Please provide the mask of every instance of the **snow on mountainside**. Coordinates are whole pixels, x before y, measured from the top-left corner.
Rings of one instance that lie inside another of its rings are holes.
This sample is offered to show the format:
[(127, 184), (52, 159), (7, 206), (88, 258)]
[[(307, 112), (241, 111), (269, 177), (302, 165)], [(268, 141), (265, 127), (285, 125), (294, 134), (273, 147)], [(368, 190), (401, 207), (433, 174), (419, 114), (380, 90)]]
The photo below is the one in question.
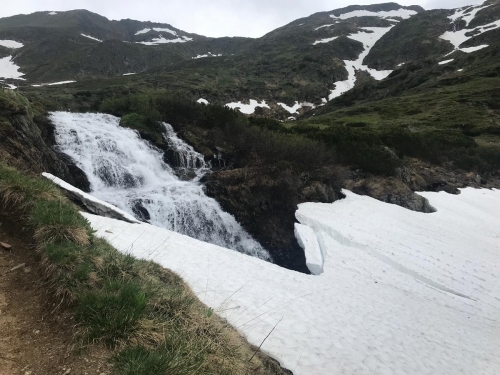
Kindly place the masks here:
[[(490, 31), (500, 28), (500, 18), (499, 20), (482, 25), (469, 28), (469, 25), (474, 19), (479, 12), (491, 6), (492, 5), (482, 5), (475, 7), (466, 7), (456, 10), (449, 18), (453, 26), (453, 31), (448, 31), (441, 36), (441, 38), (448, 41), (453, 45), (454, 50), (448, 54), (451, 54), (457, 51), (461, 51), (467, 53), (471, 53), (487, 47), (487, 44), (469, 47), (459, 47), (463, 44), (473, 38)], [(465, 22), (465, 28), (461, 28), (460, 22)]]
[(330, 204), (307, 203), (300, 205), (296, 215), (300, 223), (296, 231), (299, 241), (306, 249), (309, 263), (317, 277), (286, 270), (269, 263), (146, 224), (134, 224), (84, 213), (99, 236), (106, 239), (119, 250), (137, 257), (155, 261), (180, 274), (202, 301), (222, 315), (254, 344), (259, 345), (297, 375), (318, 375), (342, 373), (357, 374), (497, 374), (500, 370), (500, 362), (498, 358), (500, 327), (499, 231), (496, 214), (500, 208), (500, 191), (465, 189), (459, 196), (443, 193), (423, 193), (438, 211), (432, 214), (418, 213), (348, 192), (346, 199)]

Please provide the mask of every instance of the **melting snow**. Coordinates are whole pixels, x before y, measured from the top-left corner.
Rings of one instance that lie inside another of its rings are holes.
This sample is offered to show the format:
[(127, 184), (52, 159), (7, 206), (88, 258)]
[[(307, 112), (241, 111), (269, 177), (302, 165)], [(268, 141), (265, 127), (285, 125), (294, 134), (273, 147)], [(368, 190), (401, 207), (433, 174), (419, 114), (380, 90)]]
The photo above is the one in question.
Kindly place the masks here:
[(206, 105), (211, 104), (205, 99), (201, 98), (197, 100), (197, 103), (201, 104), (205, 104)]
[(24, 80), (24, 78), (20, 78), (25, 74), (19, 72), (20, 67), (16, 65), (13, 61), (13, 60), (12, 56), (6, 56), (8, 57), (0, 58), (0, 77), (3, 78), (7, 78)]
[(51, 86), (56, 85), (60, 85), (72, 83), (74, 83), (77, 81), (71, 80), (67, 81), (63, 81), (51, 83), (35, 84), (31, 85), (34, 87)]
[(82, 33), (81, 35), (85, 37), (95, 41), (102, 42), (102, 40), (96, 38)]
[(315, 276), (300, 274), (254, 258), (147, 224), (133, 224), (83, 213), (99, 236), (105, 238), (120, 251), (142, 258), (155, 261), (181, 275), (201, 300), (225, 318), (255, 345), (260, 345), (275, 326), (274, 330), (262, 345), (263, 349), (296, 375), (355, 374), (436, 374), (445, 375), (468, 374), (497, 375), (500, 371), (500, 256), (500, 228), (498, 214), (500, 210), (500, 190), (463, 189), (459, 196), (442, 193), (422, 193), (438, 211), (432, 214), (419, 213), (345, 191), (347, 198), (332, 204), (311, 203), (301, 204), (296, 214), (299, 221), (298, 237), (308, 254), (315, 255), (315, 263), (324, 263), (321, 275)]
[(387, 28), (373, 27), (363, 27), (362, 29), (369, 32), (360, 31), (354, 34), (348, 35), (348, 38), (361, 42), (365, 48), (363, 52), (359, 55), (358, 59), (353, 61), (349, 60), (344, 60), (346, 70), (348, 71), (348, 79), (344, 81), (335, 82), (335, 89), (330, 92), (329, 101), (341, 95), (350, 90), (354, 87), (356, 80), (356, 70), (363, 70), (368, 72), (374, 79), (379, 80), (385, 79), (393, 70), (379, 71), (375, 69), (372, 69), (365, 65), (363, 65), (363, 61), (377, 41), (390, 30), (393, 26)]
[(399, 17), (405, 19), (407, 19), (418, 13), (414, 10), (402, 9), (398, 9), (398, 10), (374, 12), (365, 10), (358, 10), (350, 12), (343, 14), (338, 17), (334, 15), (330, 15), (331, 18), (338, 19), (343, 19), (343, 20), (355, 17), (363, 17), (370, 16), (384, 18)]
[(315, 42), (311, 44), (315, 45), (324, 43), (328, 43), (338, 38), (338, 36), (334, 36), (336, 37), (327, 38), (315, 41)]
[(24, 45), (21, 43), (16, 41), (10, 40), (0, 40), (0, 46), (1, 46), (14, 49), (22, 48)]
[(266, 103), (264, 99), (260, 104), (257, 100), (250, 99), (250, 104), (244, 104), (240, 102), (242, 101), (235, 103), (229, 103), (225, 105), (228, 107), (234, 109), (239, 109), (239, 111), (245, 114), (252, 114), (254, 113), (256, 108), (259, 107), (266, 108), (270, 108)]

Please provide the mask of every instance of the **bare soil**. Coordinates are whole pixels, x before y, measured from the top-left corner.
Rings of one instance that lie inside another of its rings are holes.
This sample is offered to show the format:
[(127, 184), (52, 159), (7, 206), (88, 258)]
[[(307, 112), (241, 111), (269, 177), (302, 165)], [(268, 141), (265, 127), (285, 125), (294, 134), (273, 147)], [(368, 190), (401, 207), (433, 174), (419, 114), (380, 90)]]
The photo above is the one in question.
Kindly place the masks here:
[(52, 297), (41, 267), (34, 252), (23, 239), (22, 225), (8, 225), (0, 213), (0, 241), (13, 246), (8, 250), (0, 246), (0, 375), (95, 375), (108, 375), (112, 373), (109, 351), (102, 348), (83, 349), (76, 346), (75, 325), (69, 313)]

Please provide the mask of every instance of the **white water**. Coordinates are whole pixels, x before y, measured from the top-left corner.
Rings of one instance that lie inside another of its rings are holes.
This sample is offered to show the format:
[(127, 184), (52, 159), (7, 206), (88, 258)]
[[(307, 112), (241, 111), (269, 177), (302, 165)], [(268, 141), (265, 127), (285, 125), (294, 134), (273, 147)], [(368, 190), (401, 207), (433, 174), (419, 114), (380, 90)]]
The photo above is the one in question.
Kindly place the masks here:
[[(60, 151), (70, 156), (87, 175), (93, 195), (120, 208), (140, 218), (139, 206), (145, 208), (149, 215), (148, 221), (152, 224), (181, 233), (200, 240), (236, 250), (269, 261), (270, 256), (249, 234), (245, 232), (232, 216), (222, 210), (215, 200), (206, 196), (203, 191), (202, 186), (194, 181), (182, 181), (177, 178), (172, 168), (163, 162), (163, 153), (141, 139), (137, 132), (119, 126), (119, 118), (104, 114), (53, 112), (50, 117), (55, 126), (56, 140)], [(185, 168), (195, 168), (199, 178), (206, 168), (203, 157), (178, 138), (170, 125), (165, 124), (166, 131), (164, 136), (171, 148), (176, 148), (180, 155), (179, 160)]]
[(202, 177), (209, 169), (209, 165), (205, 161), (203, 155), (195, 151), (193, 147), (189, 145), (179, 138), (171, 125), (166, 123), (161, 123), (165, 130), (163, 138), (175, 155), (175, 161), (178, 166), (183, 169), (190, 169), (196, 172), (197, 177)]

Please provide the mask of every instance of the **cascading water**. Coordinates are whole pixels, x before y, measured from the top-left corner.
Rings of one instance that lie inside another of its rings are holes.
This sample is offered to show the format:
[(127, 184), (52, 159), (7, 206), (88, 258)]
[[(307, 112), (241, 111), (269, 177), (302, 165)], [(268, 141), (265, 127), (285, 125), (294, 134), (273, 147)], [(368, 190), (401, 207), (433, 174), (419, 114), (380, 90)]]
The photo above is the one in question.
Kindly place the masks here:
[(167, 152), (175, 165), (184, 170), (193, 170), (198, 178), (202, 177), (209, 169), (209, 165), (206, 164), (203, 155), (195, 151), (193, 147), (189, 145), (179, 138), (173, 128), (170, 124), (163, 123), (161, 124), (164, 128), (163, 138), (169, 147)]
[(60, 151), (70, 156), (87, 175), (93, 195), (143, 219), (145, 218), (152, 224), (172, 230), (195, 238), (267, 260), (271, 257), (236, 221), (233, 216), (223, 211), (215, 200), (206, 196), (201, 186), (196, 182), (208, 169), (201, 155), (177, 137), (172, 127), (166, 123), (164, 137), (169, 147), (177, 151), (180, 166), (195, 169), (197, 177), (194, 181), (181, 181), (174, 173), (173, 169), (162, 161), (163, 153), (141, 139), (135, 131), (119, 126), (119, 118), (105, 114), (54, 112), (49, 115), (55, 126), (56, 141)]

